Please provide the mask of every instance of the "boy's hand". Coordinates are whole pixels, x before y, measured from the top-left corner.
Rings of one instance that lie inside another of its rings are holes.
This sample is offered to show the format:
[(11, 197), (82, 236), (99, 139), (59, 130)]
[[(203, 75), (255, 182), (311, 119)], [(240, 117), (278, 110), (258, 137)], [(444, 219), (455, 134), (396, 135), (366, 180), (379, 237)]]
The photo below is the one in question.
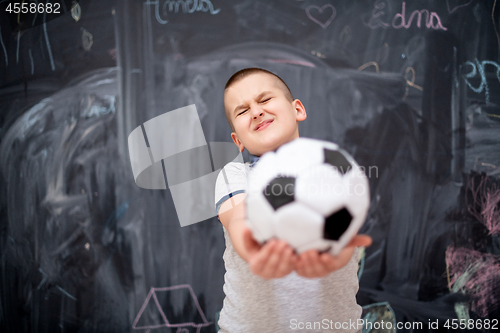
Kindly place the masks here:
[(303, 277), (310, 278), (324, 277), (332, 272), (345, 266), (350, 260), (356, 247), (365, 246), (369, 246), (372, 242), (371, 237), (364, 235), (356, 235), (341, 251), (337, 256), (333, 256), (328, 253), (319, 254), (318, 250), (310, 250), (305, 252), (300, 255), (296, 263), (296, 270), (297, 274)]
[(248, 252), (248, 262), (253, 273), (265, 279), (278, 278), (284, 277), (294, 270), (297, 257), (292, 248), (284, 241), (272, 239), (267, 242), (262, 246), (253, 238), (251, 231), (247, 228), (243, 235), (245, 248)]

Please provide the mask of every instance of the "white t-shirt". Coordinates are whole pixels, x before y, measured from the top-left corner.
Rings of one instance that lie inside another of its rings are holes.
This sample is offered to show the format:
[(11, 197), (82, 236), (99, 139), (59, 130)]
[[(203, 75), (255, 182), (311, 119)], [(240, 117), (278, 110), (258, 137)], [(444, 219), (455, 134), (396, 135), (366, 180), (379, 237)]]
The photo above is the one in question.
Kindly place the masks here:
[[(357, 303), (355, 297), (359, 287), (357, 275), (358, 263), (358, 252), (356, 251), (348, 264), (340, 270), (334, 272), (323, 278), (308, 279), (299, 276), (294, 272), (282, 278), (266, 280), (252, 273), (248, 264), (238, 255), (233, 246), (227, 230), (223, 228), (226, 246), (223, 257), (226, 270), (223, 289), (225, 296), (218, 323), (221, 333), (286, 332), (294, 331), (303, 332), (358, 332), (362, 328), (355, 325), (361, 315), (362, 309)], [(221, 204), (232, 196), (247, 191), (247, 176), (253, 164), (248, 163), (230, 162), (219, 173), (216, 183), (215, 196), (217, 214)]]

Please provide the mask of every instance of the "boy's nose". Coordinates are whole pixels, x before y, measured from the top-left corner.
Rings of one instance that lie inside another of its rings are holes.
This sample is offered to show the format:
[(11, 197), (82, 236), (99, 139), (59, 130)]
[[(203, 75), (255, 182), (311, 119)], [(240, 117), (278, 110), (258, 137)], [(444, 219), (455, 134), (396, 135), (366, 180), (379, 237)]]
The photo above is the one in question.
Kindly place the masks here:
[(253, 119), (256, 119), (263, 116), (264, 115), (264, 111), (259, 107), (255, 107), (251, 109), (253, 110), (252, 111)]
[(264, 114), (261, 110), (259, 113), (255, 113), (253, 118), (256, 119), (263, 116)]

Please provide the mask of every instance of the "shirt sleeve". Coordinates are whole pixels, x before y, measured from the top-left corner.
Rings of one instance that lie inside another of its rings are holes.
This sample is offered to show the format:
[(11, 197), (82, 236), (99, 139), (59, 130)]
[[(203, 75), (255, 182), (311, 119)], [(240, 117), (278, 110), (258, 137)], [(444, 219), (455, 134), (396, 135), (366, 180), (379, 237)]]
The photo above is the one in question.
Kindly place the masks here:
[(215, 210), (217, 217), (221, 204), (236, 194), (243, 193), (247, 191), (247, 173), (245, 165), (242, 163), (234, 162), (230, 162), (224, 166), (224, 167), (220, 172), (217, 178), (215, 188)]

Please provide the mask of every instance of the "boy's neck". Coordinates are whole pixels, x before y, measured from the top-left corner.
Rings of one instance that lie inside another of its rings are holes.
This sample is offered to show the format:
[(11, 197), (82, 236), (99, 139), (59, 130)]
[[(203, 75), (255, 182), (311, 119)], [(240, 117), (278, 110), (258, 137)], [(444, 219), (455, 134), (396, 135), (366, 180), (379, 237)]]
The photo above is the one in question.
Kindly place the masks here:
[(260, 156), (254, 155), (250, 153), (248, 153), (249, 155), (249, 162), (252, 164), (257, 160), (261, 157)]

